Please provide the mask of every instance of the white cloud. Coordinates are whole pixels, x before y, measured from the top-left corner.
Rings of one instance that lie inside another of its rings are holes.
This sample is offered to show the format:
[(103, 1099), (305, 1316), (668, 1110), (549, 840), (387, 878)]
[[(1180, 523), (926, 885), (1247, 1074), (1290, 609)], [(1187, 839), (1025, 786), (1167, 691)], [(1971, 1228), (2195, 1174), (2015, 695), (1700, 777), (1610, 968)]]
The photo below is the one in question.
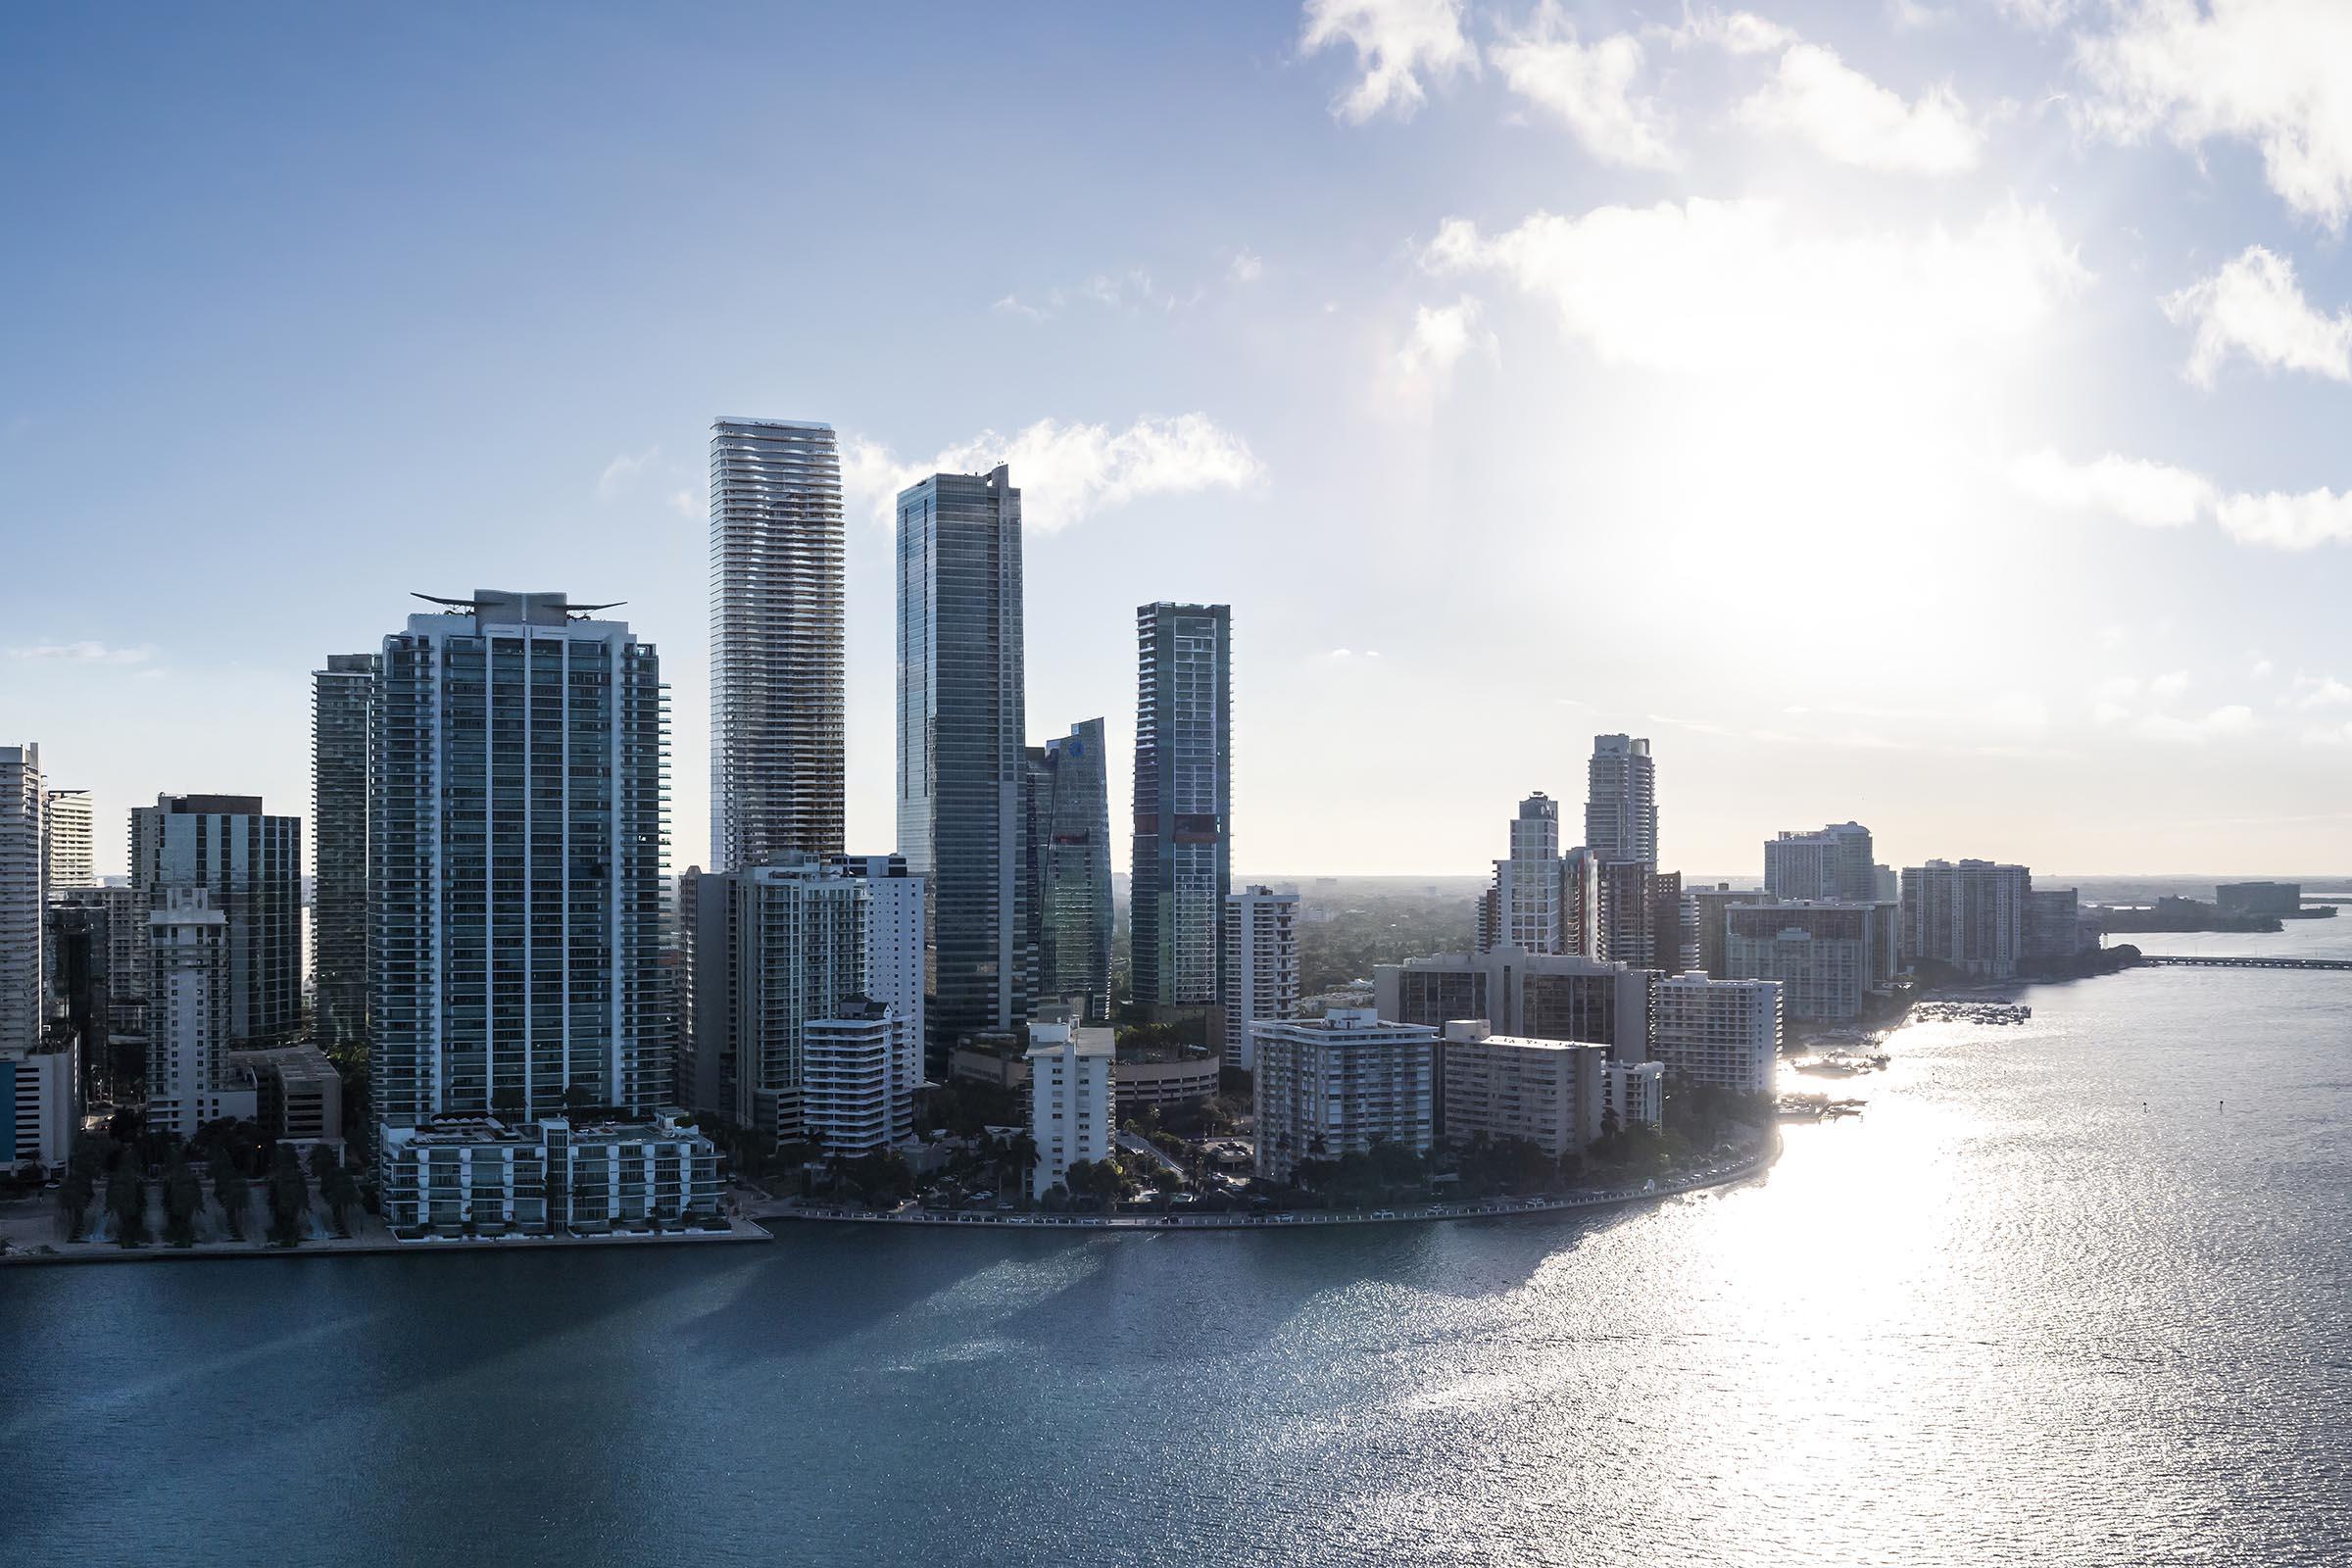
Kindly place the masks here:
[(2241, 705), (2230, 705), (2213, 709), (2201, 716), (2189, 718), (2158, 713), (2143, 715), (2134, 727), (2142, 737), (2170, 743), (2200, 745), (2212, 740), (2241, 736), (2260, 727), (2251, 709)]
[(659, 456), (660, 448), (656, 446), (641, 454), (617, 456), (611, 461), (599, 476), (595, 491), (600, 499), (609, 499)]
[(1259, 280), (1263, 272), (1263, 261), (1261, 257), (1246, 249), (1234, 253), (1228, 270), (1233, 281), (1244, 284), (1253, 283)]
[(33, 661), (124, 665), (144, 663), (155, 656), (152, 645), (113, 646), (93, 639), (14, 647), (7, 651), (13, 659)]
[(2214, 503), (2213, 486), (2198, 474), (2161, 464), (2110, 454), (2083, 465), (2071, 465), (2052, 451), (2044, 450), (2017, 458), (2010, 466), (2010, 478), (2024, 493), (2046, 505), (2072, 510), (2104, 512), (2141, 527), (2179, 528), (2196, 521)]
[(1637, 96), (1634, 89), (1642, 69), (1643, 49), (1631, 33), (1619, 33), (1581, 45), (1574, 24), (1548, 0), (1536, 11), (1525, 33), (1508, 33), (1489, 50), (1491, 59), (1501, 71), (1510, 89), (1559, 119), (1589, 154), (1600, 162), (1632, 168), (1670, 170), (1680, 162), (1669, 140), (1667, 123), (1651, 99)]
[(1009, 294), (996, 301), (991, 309), (998, 313), (1015, 316), (1033, 321), (1043, 321), (1049, 318), (1058, 307), (1059, 300), (1057, 291), (1054, 306), (1040, 306), (1023, 301), (1016, 295)]
[(1166, 418), (1146, 417), (1115, 433), (1105, 425), (1039, 420), (1006, 439), (990, 430), (940, 453), (929, 463), (903, 463), (887, 446), (858, 436), (847, 439), (842, 448), (842, 482), (847, 509), (888, 525), (897, 492), (934, 472), (982, 472), (1000, 463), (1009, 465), (1013, 484), (1022, 491), (1024, 528), (1034, 533), (1051, 533), (1093, 514), (1147, 496), (1192, 493), (1210, 488), (1245, 488), (1261, 480), (1265, 469), (1242, 438), (1199, 413)]
[(2177, 670), (2151, 679), (2148, 684), (2149, 694), (2161, 700), (2176, 697), (2184, 694), (2190, 683), (2190, 676), (2186, 670)]
[(2256, 679), (2267, 679), (2275, 673), (2276, 667), (2274, 661), (2256, 654), (2253, 658), (2250, 667), (2250, 675)]
[(1387, 111), (1408, 120), (1426, 99), (1423, 76), (1442, 81), (1462, 71), (1478, 72), (1477, 52), (1462, 29), (1463, 0), (1305, 0), (1301, 51), (1311, 55), (1340, 42), (1351, 46), (1364, 73), (1360, 80), (1331, 105), (1335, 116), (1359, 124)]
[(1847, 66), (1830, 48), (1798, 43), (1782, 55), (1774, 80), (1740, 106), (1739, 117), (1751, 125), (1793, 133), (1834, 161), (1884, 172), (1952, 174), (1976, 168), (1984, 137), (1949, 85), (1932, 87), (1912, 103)]
[(1389, 368), (1393, 390), (1408, 407), (1422, 413), (1449, 387), (1455, 368), (1465, 356), (1475, 351), (1492, 361), (1498, 356), (1495, 335), (1483, 326), (1481, 302), (1466, 294), (1450, 306), (1417, 308), (1414, 322), (1401, 347), (1393, 355)]
[(1556, 309), (1562, 330), (1612, 364), (1684, 371), (1779, 370), (1802, 364), (1813, 378), (1895, 360), (1932, 365), (2005, 341), (2023, 341), (2087, 275), (2045, 213), (2009, 204), (1965, 232), (1840, 231), (1791, 220), (1773, 202), (1693, 200), (1642, 208), (1604, 207), (1575, 218), (1537, 213), (1512, 229), (1486, 236), (1468, 220), (1448, 219), (1424, 253), (1424, 266), (1437, 273), (1496, 272)]
[(2075, 0), (1998, 0), (2000, 10), (2018, 23), (2038, 30), (2051, 30), (2070, 19), (2075, 10)]
[(1767, 53), (1795, 42), (1796, 34), (1787, 27), (1750, 13), (1707, 10), (1686, 15), (1684, 23), (1668, 32), (1671, 46), (1679, 50), (1698, 46), (1719, 48), (1736, 55)]
[[(2077, 61), (2094, 91), (2082, 116), (2092, 128), (2128, 142), (2160, 133), (2191, 149), (2214, 137), (2243, 140), (2259, 148), (2270, 186), (2293, 210), (2339, 229), (2352, 206), (2352, 8), (2334, 0), (2140, 0), (2115, 6), (2113, 30), (2079, 39)], [(2015, 10), (2063, 11), (2050, 0), (2030, 6), (2011, 1)]]
[(2094, 690), (2093, 696), (2103, 703), (2123, 703), (2137, 697), (2143, 689), (2143, 682), (2135, 676), (2115, 676), (2102, 681)]
[(2298, 674), (2294, 682), (2293, 706), (2305, 709), (2352, 705), (2352, 687), (2332, 676), (2314, 677)]
[(2267, 370), (2300, 370), (2339, 381), (2352, 380), (2352, 312), (2328, 318), (2310, 305), (2296, 282), (2292, 261), (2254, 245), (2212, 276), (2162, 299), (2164, 314), (2177, 324), (2193, 325), (2195, 334), (2185, 372), (2193, 382), (2210, 386), (2223, 363), (2235, 351)]
[(2324, 488), (2295, 495), (2278, 493), (2230, 495), (2220, 501), (2216, 514), (2223, 528), (2236, 541), (2291, 551), (2305, 551), (2323, 544), (2352, 539), (2352, 496)]
[(669, 497), (668, 504), (680, 515), (691, 519), (707, 516), (707, 510), (703, 494), (691, 486), (676, 491)]

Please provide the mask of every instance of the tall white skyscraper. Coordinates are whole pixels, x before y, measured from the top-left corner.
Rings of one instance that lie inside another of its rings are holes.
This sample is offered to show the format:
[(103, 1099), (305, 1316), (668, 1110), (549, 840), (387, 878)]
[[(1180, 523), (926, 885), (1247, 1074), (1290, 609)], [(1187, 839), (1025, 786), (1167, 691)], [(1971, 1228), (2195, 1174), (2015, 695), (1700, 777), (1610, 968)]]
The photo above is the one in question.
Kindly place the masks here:
[(1298, 1017), (1301, 991), (1298, 929), (1298, 896), (1256, 885), (1229, 896), (1226, 902), (1224, 986), (1218, 1045), (1228, 1064), (1245, 1071), (1254, 1071), (1255, 1052), (1250, 1025), (1253, 1019), (1282, 1020)]
[(1764, 845), (1765, 890), (1774, 898), (1786, 900), (1870, 902), (1879, 897), (1872, 835), (1866, 827), (1851, 821), (1809, 832), (1783, 832)]
[(0, 1050), (30, 1051), (40, 1043), (42, 1028), (44, 906), (43, 866), (47, 841), (45, 821), (47, 804), (37, 744), (0, 746)]
[(890, 1008), (892, 1047), (889, 1124), (894, 1142), (913, 1135), (913, 1100), (923, 1081), (926, 884), (910, 872), (902, 856), (838, 856), (830, 862), (836, 871), (861, 882), (867, 893), (864, 995)]
[(43, 876), (47, 899), (53, 900), (63, 891), (95, 886), (92, 808), (88, 791), (76, 789), (54, 789), (47, 791)]
[[(231, 1043), (231, 968), (226, 912), (213, 906), (211, 889), (199, 884), (163, 886), (147, 920), (151, 967), (146, 1115), (149, 1128), (191, 1138), (203, 1124), (229, 1112), (221, 1077), (223, 1058)], [(251, 1114), (251, 1096), (247, 1092), (241, 1109)]]
[(837, 854), (843, 849), (845, 658), (844, 523), (836, 435), (827, 423), (722, 417), (712, 424), (710, 466), (711, 709), (711, 867), (720, 873), (783, 853)]
[(368, 837), (373, 913), (369, 1004), (373, 1099), (380, 1123), (420, 1123), (442, 1115), (538, 1117), (578, 1105), (649, 1110), (667, 1099), (669, 1070), (660, 963), (666, 707), (655, 647), (562, 594), (482, 590), (416, 616), (385, 639), (373, 743), (376, 776)]
[(1653, 765), (1648, 739), (1618, 734), (1595, 736), (1589, 766), (1585, 844), (1605, 863), (1644, 861), (1654, 866), (1658, 858), (1658, 825)]
[(1033, 1195), (1041, 1197), (1063, 1181), (1070, 1166), (1081, 1160), (1096, 1164), (1109, 1156), (1113, 1146), (1113, 1075), (1115, 1053), (1111, 1029), (1075, 1027), (1063, 1008), (1054, 1007), (1052, 1017), (1041, 1017), (1032, 1024), (1026, 1059), (1030, 1074), (1032, 1134), (1039, 1153), (1031, 1177)]

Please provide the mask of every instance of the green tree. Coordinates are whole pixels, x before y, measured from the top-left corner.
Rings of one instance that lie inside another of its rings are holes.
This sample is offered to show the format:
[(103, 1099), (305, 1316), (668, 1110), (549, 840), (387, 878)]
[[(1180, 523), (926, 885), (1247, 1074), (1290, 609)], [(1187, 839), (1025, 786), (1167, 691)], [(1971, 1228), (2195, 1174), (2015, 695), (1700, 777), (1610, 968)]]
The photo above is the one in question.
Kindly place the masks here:
[(61, 1183), (57, 1200), (61, 1234), (66, 1241), (79, 1241), (87, 1223), (89, 1209), (96, 1197), (97, 1181), (102, 1162), (101, 1144), (87, 1137), (79, 1137), (69, 1157), (67, 1172)]
[(191, 1247), (195, 1240), (195, 1220), (204, 1203), (202, 1183), (182, 1153), (175, 1154), (168, 1168), (163, 1187), (163, 1202), (166, 1221), (166, 1238), (173, 1247)]
[(143, 1173), (133, 1151), (122, 1151), (106, 1184), (106, 1208), (114, 1221), (118, 1245), (126, 1248), (134, 1247), (145, 1241), (147, 1193)]
[(348, 1219), (349, 1210), (362, 1200), (358, 1183), (347, 1166), (338, 1161), (332, 1165), (323, 1179), (320, 1196), (328, 1207), (331, 1219), (339, 1234), (347, 1237), (351, 1234)]
[(271, 1237), (280, 1247), (296, 1246), (304, 1235), (310, 1203), (310, 1186), (292, 1148), (281, 1145), (275, 1150), (268, 1181), (268, 1190), (272, 1218)]
[(250, 1187), (246, 1177), (225, 1148), (216, 1149), (210, 1168), (214, 1199), (220, 1206), (231, 1237), (240, 1242), (245, 1240), (245, 1223)]

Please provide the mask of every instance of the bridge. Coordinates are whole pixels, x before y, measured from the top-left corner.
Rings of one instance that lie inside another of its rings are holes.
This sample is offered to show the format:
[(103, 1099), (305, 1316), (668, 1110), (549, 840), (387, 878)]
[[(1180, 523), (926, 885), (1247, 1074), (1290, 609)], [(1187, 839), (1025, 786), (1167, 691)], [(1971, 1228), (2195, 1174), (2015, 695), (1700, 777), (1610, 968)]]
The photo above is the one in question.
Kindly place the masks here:
[(2143, 954), (2138, 961), (2140, 965), (2352, 971), (2352, 959), (2258, 956), (2221, 956)]

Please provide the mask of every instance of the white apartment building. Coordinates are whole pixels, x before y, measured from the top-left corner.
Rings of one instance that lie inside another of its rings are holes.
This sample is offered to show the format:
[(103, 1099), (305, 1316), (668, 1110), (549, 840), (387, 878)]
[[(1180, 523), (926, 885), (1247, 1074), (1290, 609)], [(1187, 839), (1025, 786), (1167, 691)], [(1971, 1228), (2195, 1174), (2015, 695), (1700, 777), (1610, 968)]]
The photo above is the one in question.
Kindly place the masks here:
[(897, 1129), (898, 1104), (894, 1092), (897, 1031), (891, 1006), (871, 1000), (844, 1005), (832, 1017), (808, 1020), (805, 1031), (802, 1114), (808, 1137), (833, 1153), (858, 1154), (886, 1147), (906, 1136)]
[(1806, 832), (1784, 831), (1764, 845), (1765, 890), (1781, 900), (1868, 902), (1877, 897), (1873, 842), (1870, 830), (1852, 821)]
[(1258, 1174), (1270, 1180), (1287, 1181), (1300, 1160), (1337, 1158), (1385, 1140), (1424, 1155), (1432, 1145), (1438, 1029), (1430, 1026), (1383, 1022), (1374, 1008), (1332, 1008), (1323, 1018), (1253, 1022), (1257, 1067), (1254, 1077)]
[(1744, 1094), (1766, 1093), (1772, 1090), (1783, 1030), (1781, 985), (1775, 981), (1747, 979), (1716, 980), (1700, 970), (1661, 979), (1652, 991), (1652, 1056), (1662, 1066), (1692, 1081), (1724, 1087)]
[(716, 1151), (710, 1141), (673, 1117), (662, 1115), (647, 1120), (576, 1122), (564, 1116), (510, 1124), (493, 1117), (445, 1117), (427, 1125), (388, 1124), (379, 1131), (384, 1219), (396, 1231), (603, 1234), (622, 1225), (716, 1219), (719, 1191)]
[(1300, 971), (1298, 933), (1298, 895), (1256, 885), (1227, 897), (1225, 910), (1226, 960), (1218, 1047), (1226, 1061), (1243, 1071), (1254, 1071), (1255, 1055), (1250, 1025), (1256, 1019), (1284, 1020), (1298, 1016), (1300, 995)]
[(1445, 1138), (1451, 1144), (1467, 1144), (1482, 1134), (1494, 1140), (1519, 1139), (1533, 1143), (1553, 1158), (1586, 1147), (1600, 1135), (1603, 1104), (1602, 1075), (1609, 1055), (1607, 1046), (1494, 1035), (1484, 1019), (1448, 1021), (1445, 1027), (1439, 1057)]
[(926, 879), (911, 874), (902, 855), (837, 856), (828, 862), (836, 872), (858, 882), (866, 889), (865, 998), (889, 1007), (893, 1042), (889, 1092), (891, 1143), (913, 1137), (914, 1100), (924, 1080), (925, 1005), (925, 938)]
[(1870, 996), (1890, 986), (1895, 972), (1896, 906), (1874, 903), (1790, 901), (1732, 905), (1722, 912), (1724, 976), (1781, 982), (1786, 1018), (1845, 1023), (1860, 1016)]
[(1030, 1075), (1032, 1134), (1039, 1153), (1032, 1179), (1032, 1195), (1041, 1198), (1062, 1181), (1071, 1165), (1081, 1160), (1096, 1164), (1109, 1156), (1113, 1148), (1113, 1104), (1114, 1032), (1108, 1028), (1078, 1028), (1065, 1016), (1042, 1018), (1032, 1023), (1026, 1060)]
[(92, 808), (89, 792), (81, 789), (52, 789), (47, 792), (43, 874), (46, 896), (52, 900), (63, 890), (95, 886)]
[(161, 905), (149, 913), (148, 932), (151, 967), (146, 1116), (148, 1128), (191, 1138), (204, 1123), (231, 1114), (252, 1115), (255, 1102), (251, 1088), (229, 1089), (221, 1060), (230, 1044), (230, 969), (226, 915), (214, 906), (208, 888), (172, 886), (160, 890)]
[(45, 890), (42, 876), (47, 843), (45, 824), (48, 796), (43, 786), (38, 745), (0, 746), (0, 1049), (30, 1052), (40, 1044), (43, 1025)]
[(2032, 888), (2031, 870), (2022, 865), (1967, 859), (1955, 863), (1936, 859), (1901, 871), (1898, 945), (1903, 960), (1914, 963), (1924, 960), (1943, 964), (1969, 976), (1999, 980), (2014, 978), (2023, 950), (2028, 898)]
[(1664, 1065), (1654, 1061), (1638, 1063), (1611, 1061), (1603, 1069), (1604, 1106), (1614, 1113), (1619, 1127), (1639, 1125), (1656, 1128), (1662, 1119)]
[(70, 1032), (57, 1045), (29, 1050), (0, 1049), (0, 1173), (28, 1160), (55, 1167), (68, 1160), (80, 1119), (81, 1049)]

